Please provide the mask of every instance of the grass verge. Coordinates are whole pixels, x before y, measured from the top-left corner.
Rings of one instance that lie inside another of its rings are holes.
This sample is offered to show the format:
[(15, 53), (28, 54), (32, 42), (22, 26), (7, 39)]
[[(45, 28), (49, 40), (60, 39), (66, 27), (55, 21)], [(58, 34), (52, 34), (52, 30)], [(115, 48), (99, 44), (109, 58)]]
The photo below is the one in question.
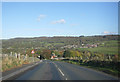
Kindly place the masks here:
[(28, 57), (27, 59), (22, 58), (19, 60), (18, 58), (10, 57), (6, 57), (2, 59), (2, 69), (0, 71), (3, 72), (16, 68), (20, 67), (24, 64), (28, 64), (39, 61), (39, 59), (38, 58), (34, 58), (34, 62), (32, 57)]
[[(59, 61), (66, 62), (72, 64), (80, 65), (81, 66), (94, 69), (98, 71), (101, 71), (114, 76), (119, 77), (120, 77), (120, 76), (118, 76), (120, 73), (119, 65), (115, 67), (111, 67), (110, 65), (102, 66), (98, 65), (94, 66), (96, 65), (92, 65), (85, 63), (82, 62), (82, 63), (71, 60), (63, 61), (65, 60), (61, 60)], [(119, 63), (118, 62), (118, 64), (119, 64)]]

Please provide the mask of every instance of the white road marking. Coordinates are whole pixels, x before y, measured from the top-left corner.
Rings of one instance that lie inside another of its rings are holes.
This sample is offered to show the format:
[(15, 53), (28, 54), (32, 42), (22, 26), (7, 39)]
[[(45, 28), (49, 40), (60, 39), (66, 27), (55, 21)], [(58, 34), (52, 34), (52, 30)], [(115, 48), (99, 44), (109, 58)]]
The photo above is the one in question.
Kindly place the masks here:
[(64, 74), (58, 67), (58, 69), (63, 76), (64, 76)]
[(67, 78), (66, 79), (67, 81)]
[(57, 68), (57, 66), (53, 61), (53, 63)]
[[(65, 76), (63, 72), (62, 72), (60, 68), (58, 68), (58, 66), (53, 62), (52, 62), (56, 67), (56, 69), (57, 67), (60, 73), (61, 73), (64, 78)], [(68, 80), (66, 77), (65, 80)]]
[(56, 64), (54, 65), (58, 68)]

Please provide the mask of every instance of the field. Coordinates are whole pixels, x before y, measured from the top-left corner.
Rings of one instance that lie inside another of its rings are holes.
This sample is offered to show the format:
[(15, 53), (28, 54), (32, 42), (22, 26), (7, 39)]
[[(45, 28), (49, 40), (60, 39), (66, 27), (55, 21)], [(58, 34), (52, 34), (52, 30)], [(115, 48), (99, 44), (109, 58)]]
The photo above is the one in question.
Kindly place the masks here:
[(105, 43), (104, 44), (97, 46), (99, 47), (93, 48), (78, 48), (79, 50), (84, 51), (89, 51), (93, 53), (96, 52), (98, 53), (112, 55), (117, 54), (118, 56), (118, 41), (105, 41), (101, 43)]

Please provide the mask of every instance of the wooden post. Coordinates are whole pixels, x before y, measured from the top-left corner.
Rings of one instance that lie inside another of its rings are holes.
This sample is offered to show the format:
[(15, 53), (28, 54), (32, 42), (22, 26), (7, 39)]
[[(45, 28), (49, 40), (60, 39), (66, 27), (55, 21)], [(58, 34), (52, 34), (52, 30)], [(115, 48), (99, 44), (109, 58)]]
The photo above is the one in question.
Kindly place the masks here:
[(27, 58), (28, 55), (26, 53), (26, 61), (28, 57)]
[(15, 53), (15, 58), (17, 58), (17, 53)]
[(18, 59), (20, 60), (20, 52), (18, 55)]

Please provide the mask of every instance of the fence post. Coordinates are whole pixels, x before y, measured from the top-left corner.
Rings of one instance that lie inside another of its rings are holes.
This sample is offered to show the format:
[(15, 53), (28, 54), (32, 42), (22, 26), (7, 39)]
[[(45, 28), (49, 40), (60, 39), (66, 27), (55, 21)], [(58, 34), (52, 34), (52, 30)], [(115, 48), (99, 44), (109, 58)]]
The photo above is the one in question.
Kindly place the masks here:
[(26, 53), (26, 61), (28, 57), (28, 56)]
[(12, 57), (12, 52), (10, 52), (10, 56)]
[(17, 58), (17, 53), (15, 53), (15, 58)]
[(20, 60), (20, 52), (18, 55), (18, 59)]

